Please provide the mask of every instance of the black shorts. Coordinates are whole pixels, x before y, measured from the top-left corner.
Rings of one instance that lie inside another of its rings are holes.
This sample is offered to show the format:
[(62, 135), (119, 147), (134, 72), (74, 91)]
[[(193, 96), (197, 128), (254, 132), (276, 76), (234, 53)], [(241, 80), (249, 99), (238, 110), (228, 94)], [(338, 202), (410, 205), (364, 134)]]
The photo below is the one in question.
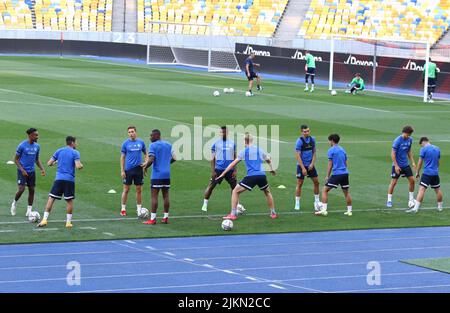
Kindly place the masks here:
[(257, 185), (260, 189), (261, 190), (265, 190), (269, 187), (267, 179), (268, 178), (264, 175), (260, 175), (256, 176), (245, 176), (243, 180), (239, 182), (239, 185), (250, 191)]
[(255, 78), (258, 78), (258, 74), (254, 72), (251, 72), (249, 76), (247, 76), (247, 78), (250, 82), (251, 81)]
[(54, 183), (52, 188), (49, 194), (50, 197), (59, 200), (61, 200), (64, 194), (64, 200), (71, 200), (75, 198), (75, 183), (71, 181), (61, 180), (56, 180)]
[(315, 74), (316, 69), (311, 67), (308, 67), (306, 73), (310, 75), (314, 76)]
[(401, 170), (399, 174), (398, 175), (395, 171), (395, 166), (392, 166), (391, 176), (393, 179), (397, 179), (400, 177), (409, 177), (413, 176), (413, 173), (411, 168), (408, 164), (408, 166), (401, 168)]
[(123, 184), (128, 186), (133, 184), (134, 181), (134, 185), (143, 185), (144, 183), (144, 177), (143, 170), (141, 166), (137, 166), (137, 167), (125, 171), (126, 176), (123, 180)]
[(22, 172), (18, 169), (17, 172), (18, 181), (17, 179), (18, 185), (22, 186), (35, 187), (36, 183), (36, 175), (34, 171), (32, 172), (27, 172), (28, 176), (23, 176)]
[[(315, 167), (314, 166), (312, 170), (307, 169), (307, 177), (312, 178), (318, 177), (318, 174)], [(297, 175), (296, 175), (298, 179), (302, 179), (303, 180), (305, 178), (303, 174), (300, 166), (298, 164), (297, 166)]]
[(430, 187), (434, 189), (440, 188), (440, 178), (438, 175), (434, 176), (423, 174), (421, 178), (420, 185), (426, 188)]
[[(211, 181), (213, 185), (221, 184), (224, 178), (227, 181), (231, 188), (235, 189), (234, 188), (237, 184), (237, 182), (236, 177), (233, 177), (233, 171), (230, 171), (226, 173), (224, 177), (221, 178), (216, 180), (216, 179), (211, 178)], [(216, 177), (218, 177), (222, 174), (224, 170), (216, 169), (215, 168)]]
[(428, 78), (428, 87), (436, 87), (436, 79), (434, 78)]
[(326, 186), (332, 188), (336, 188), (340, 185), (343, 190), (344, 188), (344, 190), (349, 188), (349, 175), (347, 174), (343, 174), (339, 175), (332, 175), (328, 180), (326, 184)]
[(170, 179), (151, 179), (151, 188), (154, 189), (169, 189), (170, 187)]

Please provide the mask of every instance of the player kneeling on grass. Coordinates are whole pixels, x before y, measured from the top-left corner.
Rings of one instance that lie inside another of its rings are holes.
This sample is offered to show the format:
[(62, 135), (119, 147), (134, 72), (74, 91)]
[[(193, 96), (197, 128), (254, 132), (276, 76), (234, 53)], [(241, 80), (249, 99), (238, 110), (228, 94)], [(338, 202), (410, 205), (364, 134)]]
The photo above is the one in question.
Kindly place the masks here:
[(172, 145), (168, 142), (161, 140), (161, 133), (158, 129), (154, 129), (151, 134), (148, 158), (142, 166), (146, 172), (149, 166), (153, 165), (151, 179), (151, 207), (152, 207), (150, 219), (143, 224), (153, 225), (156, 224), (156, 215), (158, 204), (159, 192), (161, 189), (164, 203), (164, 216), (161, 222), (164, 224), (168, 224), (170, 201), (169, 195), (170, 181), (170, 165), (176, 161), (172, 148)]
[(238, 156), (222, 173), (216, 180), (223, 179), (227, 173), (235, 168), (240, 161), (244, 160), (247, 170), (247, 175), (234, 189), (232, 193), (231, 206), (231, 213), (223, 218), (225, 219), (236, 220), (238, 215), (237, 206), (239, 202), (239, 195), (243, 192), (247, 190), (251, 191), (256, 185), (264, 192), (270, 211), (270, 217), (273, 219), (277, 218), (274, 202), (269, 186), (265, 172), (263, 168), (263, 161), (267, 162), (270, 168), (270, 172), (274, 175), (276, 175), (275, 169), (273, 170), (270, 158), (263, 150), (258, 147), (253, 145), (253, 137), (248, 133), (246, 133), (244, 139), (246, 148), (238, 154)]
[(322, 209), (314, 214), (327, 216), (328, 193), (330, 190), (336, 188), (340, 185), (345, 196), (347, 207), (347, 212), (344, 213), (345, 215), (352, 216), (352, 199), (349, 192), (349, 176), (347, 160), (347, 155), (344, 149), (339, 145), (340, 137), (338, 134), (331, 134), (328, 138), (331, 147), (328, 151), (328, 159), (329, 159), (326, 179), (326, 183), (323, 189), (322, 196)]
[(47, 163), (48, 166), (52, 166), (57, 163), (57, 169), (55, 181), (49, 195), (42, 221), (38, 225), (38, 227), (45, 227), (48, 223), (48, 218), (53, 206), (55, 200), (61, 200), (64, 195), (67, 205), (67, 211), (66, 228), (72, 228), (72, 222), (71, 224), (73, 209), (73, 202), (75, 198), (75, 169), (81, 170), (84, 167), (80, 161), (80, 154), (76, 149), (77, 145), (76, 138), (69, 135), (66, 139), (66, 147), (58, 149)]
[(362, 91), (366, 88), (365, 87), (364, 81), (359, 73), (356, 73), (354, 77), (348, 86), (351, 89), (346, 90), (346, 93), (350, 93), (356, 96), (357, 92)]
[(422, 137), (419, 143), (421, 146), (419, 162), (418, 162), (416, 174), (416, 178), (419, 178), (420, 174), (420, 169), (424, 163), (424, 171), (422, 176), (420, 180), (420, 186), (415, 203), (415, 207), (406, 211), (408, 213), (417, 213), (422, 202), (426, 191), (429, 186), (434, 189), (437, 197), (438, 211), (443, 211), (443, 197), (442, 192), (440, 188), (439, 167), (440, 157), (440, 150), (437, 146), (430, 144), (428, 137)]
[(249, 57), (245, 60), (245, 70), (246, 76), (249, 82), (248, 89), (248, 90), (252, 96), (253, 95), (252, 91), (254, 78), (256, 78), (257, 82), (257, 89), (258, 91), (262, 90), (261, 83), (261, 79), (259, 75), (255, 72), (254, 68), (255, 66), (260, 67), (260, 64), (256, 63), (253, 62), (253, 61), (255, 57), (255, 53), (251, 53)]

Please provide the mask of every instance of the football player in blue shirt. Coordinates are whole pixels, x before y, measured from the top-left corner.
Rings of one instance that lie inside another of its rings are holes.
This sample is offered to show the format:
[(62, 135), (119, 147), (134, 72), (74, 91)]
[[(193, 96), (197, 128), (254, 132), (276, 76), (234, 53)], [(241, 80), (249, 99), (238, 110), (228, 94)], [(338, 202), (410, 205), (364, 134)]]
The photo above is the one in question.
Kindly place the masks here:
[(72, 226), (73, 203), (75, 198), (75, 169), (80, 170), (84, 168), (80, 160), (80, 153), (76, 150), (77, 144), (76, 138), (72, 136), (68, 136), (66, 139), (66, 147), (58, 149), (47, 163), (48, 167), (57, 164), (57, 169), (55, 181), (49, 194), (49, 196), (42, 221), (38, 225), (38, 227), (45, 227), (48, 223), (48, 218), (53, 206), (55, 200), (60, 200), (64, 197), (67, 204), (67, 209), (66, 228), (70, 229)]
[[(206, 189), (204, 197), (204, 202), (202, 207), (202, 211), (207, 212), (208, 202), (213, 191), (215, 187), (223, 181), (224, 179), (216, 180), (228, 166), (232, 162), (236, 159), (236, 145), (233, 141), (228, 139), (228, 131), (226, 126), (222, 126), (220, 131), (221, 139), (217, 140), (212, 146), (211, 150), (212, 154), (211, 165), (211, 179)], [(231, 191), (236, 187), (237, 183), (236, 177), (237, 171), (235, 167), (233, 170), (228, 172), (224, 178), (228, 183), (231, 188)]]
[(301, 128), (302, 136), (297, 139), (296, 146), (296, 150), (295, 154), (297, 161), (297, 181), (295, 203), (295, 210), (300, 210), (300, 202), (302, 187), (305, 177), (308, 177), (312, 179), (314, 186), (314, 206), (317, 212), (318, 208), (318, 205), (320, 201), (319, 196), (319, 181), (317, 172), (315, 167), (316, 155), (316, 141), (314, 137), (310, 136), (310, 128), (306, 125), (302, 125)]
[(260, 64), (256, 63), (253, 62), (253, 61), (255, 57), (255, 53), (251, 53), (249, 57), (245, 60), (245, 73), (248, 80), (249, 81), (248, 90), (253, 97), (252, 89), (253, 87), (253, 81), (255, 77), (257, 81), (257, 89), (258, 91), (262, 90), (261, 83), (261, 79), (259, 75), (255, 72), (254, 67), (260, 67)]
[(323, 189), (322, 196), (322, 209), (315, 214), (327, 216), (328, 193), (331, 189), (336, 188), (340, 185), (345, 197), (347, 206), (347, 210), (344, 214), (348, 216), (352, 216), (352, 199), (349, 192), (349, 176), (347, 155), (345, 150), (339, 145), (340, 137), (338, 134), (331, 134), (328, 138), (331, 147), (328, 151), (328, 159), (329, 159), (326, 178), (325, 177), (326, 183)]
[(16, 216), (16, 205), (25, 190), (26, 185), (28, 188), (28, 204), (26, 213), (26, 217), (31, 213), (34, 200), (35, 187), (36, 183), (35, 164), (39, 167), (42, 176), (45, 176), (45, 171), (39, 158), (40, 148), (38, 142), (39, 134), (36, 128), (29, 128), (26, 132), (28, 136), (28, 140), (21, 142), (17, 148), (15, 158), (15, 163), (17, 167), (18, 186), (18, 190), (12, 203), (10, 211), (12, 216)]
[(408, 207), (410, 208), (414, 207), (414, 196), (415, 182), (412, 170), (408, 161), (410, 161), (414, 170), (416, 166), (411, 149), (413, 140), (411, 136), (414, 130), (411, 126), (408, 125), (403, 127), (402, 134), (395, 139), (392, 146), (391, 157), (392, 161), (391, 182), (388, 189), (387, 206), (389, 208), (393, 207), (392, 196), (395, 188), (400, 177), (407, 177), (409, 184), (409, 196)]
[(246, 190), (252, 191), (253, 187), (258, 186), (260, 190), (264, 192), (270, 211), (270, 217), (273, 219), (277, 218), (274, 202), (263, 166), (264, 161), (268, 163), (270, 171), (273, 175), (277, 175), (275, 171), (272, 167), (271, 159), (263, 150), (253, 144), (253, 137), (248, 133), (246, 133), (244, 139), (246, 148), (239, 153), (237, 157), (222, 173), (216, 180), (223, 179), (228, 172), (234, 169), (239, 162), (243, 160), (245, 163), (247, 170), (247, 174), (244, 178), (234, 189), (232, 193), (231, 206), (231, 213), (223, 218), (226, 219), (235, 220), (237, 219), (238, 211), (237, 206), (239, 202), (239, 195)]
[(121, 165), (121, 176), (123, 183), (123, 191), (121, 201), (121, 209), (120, 216), (126, 216), (126, 205), (130, 188), (130, 186), (134, 183), (136, 187), (137, 216), (142, 207), (142, 186), (144, 182), (144, 177), (143, 169), (141, 166), (144, 162), (142, 156), (146, 159), (147, 154), (145, 142), (137, 137), (137, 131), (135, 126), (130, 126), (127, 128), (129, 139), (123, 142), (121, 150), (120, 167)]
[(424, 170), (422, 176), (420, 180), (420, 186), (415, 203), (415, 207), (406, 211), (408, 213), (417, 213), (423, 200), (426, 191), (428, 187), (434, 188), (437, 198), (437, 208), (439, 212), (443, 210), (443, 195), (440, 186), (439, 168), (440, 158), (440, 151), (439, 147), (432, 145), (427, 137), (421, 137), (419, 143), (421, 147), (419, 161), (417, 165), (416, 178), (420, 178), (420, 170), (424, 164)]
[(143, 224), (156, 225), (156, 214), (158, 206), (158, 200), (159, 192), (161, 189), (164, 203), (164, 216), (161, 222), (164, 224), (168, 224), (170, 204), (169, 194), (170, 182), (170, 168), (172, 163), (176, 161), (174, 153), (172, 149), (172, 145), (168, 142), (161, 140), (161, 133), (158, 129), (154, 129), (151, 134), (150, 138), (151, 142), (149, 149), (148, 157), (146, 161), (142, 166), (146, 171), (148, 167), (152, 166), (151, 183), (151, 205), (152, 207), (150, 219)]

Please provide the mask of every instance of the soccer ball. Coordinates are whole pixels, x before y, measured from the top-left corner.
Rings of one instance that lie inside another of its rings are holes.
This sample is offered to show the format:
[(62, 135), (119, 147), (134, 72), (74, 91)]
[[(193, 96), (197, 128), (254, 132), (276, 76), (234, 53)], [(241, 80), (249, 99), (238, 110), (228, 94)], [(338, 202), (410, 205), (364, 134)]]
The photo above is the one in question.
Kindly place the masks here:
[(415, 201), (413, 200), (409, 201), (408, 202), (408, 206), (410, 209), (414, 208), (415, 204)]
[(331, 93), (332, 96), (338, 95), (337, 94), (336, 90), (332, 90)]
[(229, 90), (229, 93), (234, 93), (234, 88), (229, 88), (228, 92)]
[(238, 204), (237, 209), (238, 214), (244, 214), (246, 210), (242, 204)]
[(30, 223), (35, 223), (40, 221), (40, 215), (37, 211), (33, 211), (29, 214), (28, 219)]
[(228, 88), (224, 88), (223, 91), (225, 94), (228, 93), (229, 93), (229, 89)]
[(216, 91), (213, 92), (213, 96), (217, 97), (218, 96), (220, 95), (220, 92), (216, 90)]
[(146, 208), (141, 208), (138, 212), (138, 217), (142, 219), (145, 219), (149, 217), (149, 210)]
[(246, 91), (245, 96), (248, 97), (252, 96), (252, 93), (250, 91)]
[(230, 231), (233, 227), (233, 221), (231, 220), (224, 220), (221, 225), (222, 229), (226, 231)]

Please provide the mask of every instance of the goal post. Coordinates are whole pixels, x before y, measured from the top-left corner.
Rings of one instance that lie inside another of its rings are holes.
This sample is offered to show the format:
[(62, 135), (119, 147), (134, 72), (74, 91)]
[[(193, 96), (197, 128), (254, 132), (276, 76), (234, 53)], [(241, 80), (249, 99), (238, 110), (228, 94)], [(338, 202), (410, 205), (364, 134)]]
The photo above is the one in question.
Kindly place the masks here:
[[(376, 38), (356, 36), (340, 35), (332, 35), (330, 39), (329, 49), (330, 53), (329, 78), (329, 91), (343, 83), (351, 80), (351, 76), (354, 72), (359, 70), (363, 72), (364, 79), (369, 83), (365, 84), (375, 91), (380, 89), (380, 87), (401, 89), (400, 85), (395, 85), (397, 79), (406, 83), (411, 82), (412, 86), (418, 90), (423, 90), (423, 101), (427, 103), (428, 97), (428, 79), (424, 79), (422, 85), (420, 77), (420, 86), (418, 82), (419, 71), (421, 76), (428, 77), (428, 64), (430, 57), (430, 41), (419, 41), (384, 38)], [(336, 60), (336, 53), (349, 55), (346, 60), (341, 59)], [(414, 66), (409, 66), (414, 62)]]
[(146, 24), (147, 40), (147, 64), (168, 65), (181, 65), (206, 69), (210, 72), (240, 72), (241, 70), (235, 55), (234, 46), (229, 37), (220, 27), (212, 24), (151, 21)]

